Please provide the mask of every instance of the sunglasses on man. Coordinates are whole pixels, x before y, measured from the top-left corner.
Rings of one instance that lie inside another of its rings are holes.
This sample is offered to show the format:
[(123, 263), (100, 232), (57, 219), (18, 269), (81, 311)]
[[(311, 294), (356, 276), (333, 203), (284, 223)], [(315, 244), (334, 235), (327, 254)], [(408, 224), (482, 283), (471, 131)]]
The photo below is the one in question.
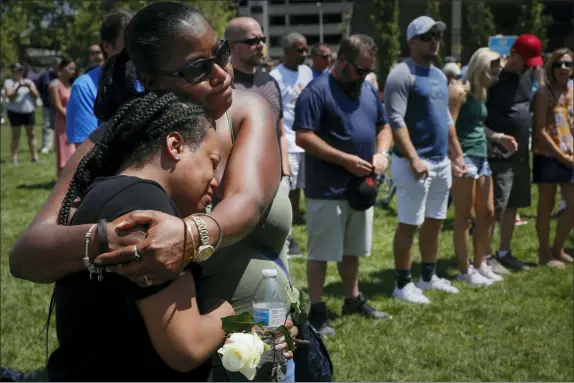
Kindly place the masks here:
[(556, 61), (558, 62), (553, 62), (552, 67), (554, 69), (570, 69), (574, 68), (574, 62), (570, 61)]
[(369, 74), (375, 70), (373, 68), (369, 68), (361, 67), (354, 63), (351, 64), (355, 67), (355, 70), (358, 76), (365, 76)]
[(434, 40), (436, 41), (440, 41), (442, 37), (442, 33), (437, 31), (428, 31), (428, 32), (416, 36), (416, 40), (417, 39), (423, 42), (429, 42)]
[(307, 47), (304, 47), (296, 49), (296, 52), (300, 54), (306, 54), (308, 53), (308, 49)]
[(230, 49), (228, 40), (220, 40), (219, 47), (213, 56), (211, 57), (199, 59), (189, 63), (181, 70), (174, 72), (167, 72), (166, 75), (174, 77), (182, 77), (190, 83), (198, 83), (204, 80), (210, 76), (214, 64), (216, 64), (222, 69), (226, 67), (229, 62), (230, 56)]
[(266, 36), (261, 36), (263, 37), (256, 37), (243, 40), (234, 41), (233, 43), (244, 44), (251, 46), (255, 46), (260, 44), (261, 43), (265, 44), (267, 39), (266, 40)]

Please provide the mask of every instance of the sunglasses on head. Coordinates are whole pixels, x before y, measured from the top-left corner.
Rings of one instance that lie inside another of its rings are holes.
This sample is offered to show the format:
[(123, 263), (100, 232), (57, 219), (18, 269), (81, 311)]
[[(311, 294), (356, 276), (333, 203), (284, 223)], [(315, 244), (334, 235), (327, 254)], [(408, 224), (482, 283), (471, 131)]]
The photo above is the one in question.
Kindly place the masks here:
[(266, 36), (261, 36), (263, 37), (256, 37), (243, 40), (235, 41), (233, 42), (236, 43), (245, 44), (251, 46), (259, 45), (261, 43), (265, 44), (266, 42)]
[(356, 74), (360, 76), (365, 76), (369, 74), (374, 71), (373, 68), (369, 68), (361, 67), (354, 63), (351, 64), (355, 67)]
[(216, 64), (222, 69), (226, 67), (229, 62), (230, 54), (229, 42), (226, 40), (220, 40), (220, 46), (212, 57), (199, 59), (188, 64), (181, 70), (174, 72), (168, 72), (167, 75), (175, 77), (181, 77), (191, 83), (198, 83), (208, 78), (211, 73), (214, 64)]
[(437, 31), (430, 31), (423, 34), (417, 35), (417, 39), (424, 42), (429, 42), (433, 40), (439, 41), (442, 37), (442, 33)]
[(574, 62), (568, 61), (556, 61), (558, 62), (553, 62), (552, 67), (554, 69), (570, 69), (574, 68)]

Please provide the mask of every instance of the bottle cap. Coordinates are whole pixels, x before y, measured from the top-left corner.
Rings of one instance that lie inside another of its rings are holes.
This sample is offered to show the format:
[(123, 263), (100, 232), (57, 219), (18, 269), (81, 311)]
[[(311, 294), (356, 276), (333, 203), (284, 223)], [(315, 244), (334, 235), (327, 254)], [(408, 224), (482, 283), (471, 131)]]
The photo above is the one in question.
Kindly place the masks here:
[(275, 269), (263, 269), (262, 271), (262, 275), (267, 278), (273, 278), (277, 276), (277, 270)]

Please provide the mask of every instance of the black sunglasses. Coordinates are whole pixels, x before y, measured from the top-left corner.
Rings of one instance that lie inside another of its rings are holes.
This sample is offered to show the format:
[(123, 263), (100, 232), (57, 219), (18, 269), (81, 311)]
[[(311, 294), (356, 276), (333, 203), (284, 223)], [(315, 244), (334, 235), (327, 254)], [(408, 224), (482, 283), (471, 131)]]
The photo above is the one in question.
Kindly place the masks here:
[(296, 52), (300, 54), (304, 54), (305, 52), (305, 55), (308, 51), (308, 48), (304, 47), (296, 49)]
[(230, 49), (228, 40), (220, 40), (220, 46), (212, 57), (199, 59), (188, 64), (184, 68), (179, 71), (166, 73), (168, 76), (181, 77), (191, 83), (198, 83), (202, 81), (210, 75), (214, 64), (217, 64), (220, 68), (224, 69), (229, 62), (230, 56)]
[(361, 67), (354, 63), (351, 64), (355, 67), (356, 74), (360, 76), (365, 76), (369, 74), (375, 70), (373, 68), (369, 68)]
[(266, 40), (266, 36), (261, 36), (263, 37), (256, 37), (243, 40), (234, 41), (233, 43), (237, 43), (244, 44), (251, 46), (259, 45), (261, 43), (265, 44), (267, 39)]
[(560, 69), (564, 68), (565, 69), (569, 69), (574, 68), (574, 62), (568, 61), (556, 61), (558, 62), (553, 62), (552, 67), (554, 69)]
[(429, 42), (433, 40), (439, 41), (442, 37), (442, 33), (440, 32), (434, 31), (430, 31), (423, 34), (417, 35), (417, 39), (424, 42)]

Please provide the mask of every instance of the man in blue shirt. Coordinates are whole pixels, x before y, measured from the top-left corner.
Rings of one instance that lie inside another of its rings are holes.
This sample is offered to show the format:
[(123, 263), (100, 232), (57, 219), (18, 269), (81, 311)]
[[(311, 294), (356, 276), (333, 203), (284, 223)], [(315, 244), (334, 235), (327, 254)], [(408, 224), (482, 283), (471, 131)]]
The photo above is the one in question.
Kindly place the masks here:
[[(437, 277), (435, 273), (440, 233), (442, 222), (446, 216), (449, 191), (452, 183), (451, 164), (448, 153), (452, 159), (452, 173), (459, 175), (466, 173), (462, 152), (448, 107), (448, 90), (446, 78), (442, 71), (431, 64), (439, 52), (439, 42), (446, 25), (427, 16), (421, 16), (409, 24), (406, 34), (412, 56), (395, 67), (388, 76), (385, 88), (385, 107), (396, 145), (394, 149), (391, 170), (393, 180), (397, 188), (398, 227), (395, 233), (394, 244), (395, 265), (398, 276), (397, 285), (393, 293), (396, 298), (415, 303), (429, 303), (421, 289), (432, 289), (455, 293), (459, 292), (447, 280)], [(422, 259), (422, 277), (417, 286), (411, 280), (411, 250), (416, 230), (420, 226), (420, 248)]]
[(388, 165), (387, 153), (393, 140), (389, 126), (385, 125), (382, 104), (375, 88), (364, 79), (373, 71), (376, 47), (372, 39), (365, 35), (353, 35), (342, 40), (337, 60), (332, 71), (313, 80), (303, 91), (297, 101), (293, 126), (296, 132), (296, 144), (305, 149), (306, 173), (305, 185), (308, 243), (307, 278), (311, 302), (310, 321), (323, 335), (333, 335), (334, 331), (328, 322), (325, 304), (321, 300), (327, 265), (328, 261), (336, 261), (343, 282), (345, 299), (342, 315), (357, 313), (364, 316), (377, 319), (389, 318), (388, 314), (376, 310), (367, 304), (358, 287), (359, 257), (370, 255), (372, 240), (373, 207), (376, 191), (366, 198), (374, 197), (365, 204), (359, 190), (374, 189), (372, 178), (373, 173), (382, 174)]
[[(98, 85), (101, 74), (102, 66), (98, 67), (79, 77), (74, 81), (69, 101), (66, 110), (66, 132), (69, 143), (74, 143), (77, 148), (98, 126), (98, 120), (94, 114), (94, 105), (97, 94)], [(124, 30), (127, 25), (133, 16), (131, 11), (124, 9), (119, 9), (110, 13), (105, 17), (100, 29), (100, 38), (104, 59), (119, 54), (124, 47)]]
[(312, 46), (310, 51), (312, 60), (312, 64), (311, 68), (313, 73), (313, 78), (316, 78), (323, 74), (327, 72), (332, 60), (332, 54), (331, 50), (328, 45), (324, 44), (317, 44)]

